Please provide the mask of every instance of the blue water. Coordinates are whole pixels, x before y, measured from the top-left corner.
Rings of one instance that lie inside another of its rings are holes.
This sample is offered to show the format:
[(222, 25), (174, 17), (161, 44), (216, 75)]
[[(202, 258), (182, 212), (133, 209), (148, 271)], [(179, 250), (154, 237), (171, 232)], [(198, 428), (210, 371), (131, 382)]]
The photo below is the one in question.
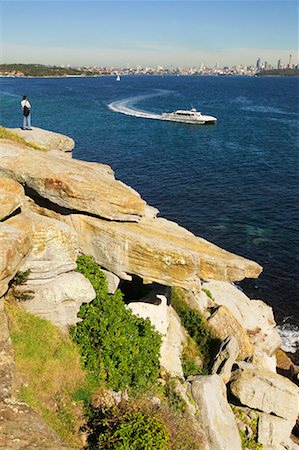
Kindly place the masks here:
[[(27, 94), (32, 104), (32, 121), (34, 126), (57, 131), (71, 136), (76, 140), (75, 158), (106, 163), (112, 166), (118, 178), (135, 188), (148, 203), (159, 208), (161, 216), (174, 220), (194, 233), (207, 239), (228, 250), (259, 262), (265, 269), (259, 279), (242, 282), (241, 287), (253, 298), (262, 299), (273, 306), (277, 321), (298, 324), (299, 314), (298, 289), (298, 252), (299, 248), (298, 219), (298, 128), (299, 108), (298, 95), (299, 79), (279, 77), (251, 78), (241, 77), (122, 77), (121, 83), (116, 83), (114, 77), (92, 78), (39, 79), (1, 78), (1, 122), (4, 126), (16, 127), (21, 125), (20, 99)], [(192, 126), (129, 116), (110, 110), (107, 105), (122, 100), (120, 107), (126, 106), (152, 114), (192, 107), (218, 118), (216, 126)]]

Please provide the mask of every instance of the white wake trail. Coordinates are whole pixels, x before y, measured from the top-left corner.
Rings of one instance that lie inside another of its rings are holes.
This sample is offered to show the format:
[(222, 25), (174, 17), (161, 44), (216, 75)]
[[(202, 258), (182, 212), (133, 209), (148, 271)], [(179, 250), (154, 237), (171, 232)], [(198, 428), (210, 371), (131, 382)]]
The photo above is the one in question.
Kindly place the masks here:
[(143, 95), (136, 96), (120, 100), (114, 101), (108, 105), (109, 109), (113, 110), (113, 111), (127, 115), (148, 119), (161, 120), (161, 114), (155, 114), (145, 111), (140, 110), (135, 108), (134, 105), (140, 101), (144, 100), (144, 99), (162, 95), (169, 94), (171, 91), (160, 90), (154, 93)]

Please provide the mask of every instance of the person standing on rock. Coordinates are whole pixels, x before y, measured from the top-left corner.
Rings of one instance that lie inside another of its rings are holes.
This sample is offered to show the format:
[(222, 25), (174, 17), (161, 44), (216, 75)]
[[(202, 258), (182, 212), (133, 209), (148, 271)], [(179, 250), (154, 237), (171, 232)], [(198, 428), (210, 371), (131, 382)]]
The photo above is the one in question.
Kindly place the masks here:
[(31, 105), (27, 98), (27, 96), (23, 96), (23, 100), (21, 101), (21, 105), (23, 113), (23, 125), (22, 129), (25, 130), (31, 130)]

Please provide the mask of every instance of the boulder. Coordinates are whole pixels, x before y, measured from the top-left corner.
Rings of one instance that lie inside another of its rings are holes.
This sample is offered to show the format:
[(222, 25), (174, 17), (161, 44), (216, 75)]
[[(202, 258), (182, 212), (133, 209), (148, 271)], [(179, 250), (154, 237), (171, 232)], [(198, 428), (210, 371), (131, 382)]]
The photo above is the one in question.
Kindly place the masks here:
[(275, 416), (263, 413), (260, 413), (258, 423), (258, 442), (264, 446), (272, 448), (275, 448), (275, 446), (282, 445), (290, 440), (290, 437), (294, 423), (291, 421)]
[(221, 281), (210, 280), (202, 283), (202, 289), (209, 291), (213, 299), (215, 306), (225, 306), (237, 320), (246, 331), (250, 338), (251, 343), (253, 344), (257, 352), (266, 353), (271, 356), (281, 344), (281, 339), (277, 331), (272, 308), (260, 300), (250, 300), (242, 291), (232, 284)]
[(163, 369), (173, 377), (178, 377), (183, 378), (183, 373), (181, 361), (181, 354), (184, 346), (187, 342), (187, 336), (181, 324), (179, 317), (171, 306), (167, 306), (167, 300), (165, 296), (157, 294), (160, 304), (147, 303), (140, 301), (136, 302), (132, 302), (127, 305), (132, 312), (134, 314), (145, 319), (148, 318), (157, 331), (162, 335), (162, 343), (160, 353), (160, 364)]
[(168, 311), (167, 300), (165, 296), (161, 296), (160, 304), (156, 304), (146, 303), (140, 301), (128, 303), (127, 307), (131, 310), (133, 314), (145, 319), (148, 318), (157, 331), (163, 335), (165, 335), (167, 331), (168, 325)]
[(119, 285), (120, 281), (120, 278), (114, 274), (106, 270), (102, 269), (101, 270), (104, 274), (106, 277), (106, 279), (108, 287), (108, 293), (113, 294), (114, 294)]
[(258, 276), (261, 269), (258, 264), (228, 252), (205, 240), (195, 236), (190, 232), (175, 223), (162, 218), (143, 218), (137, 223), (119, 223), (86, 216), (79, 214), (73, 214), (66, 219), (71, 221), (78, 234), (80, 251), (85, 254), (93, 256), (96, 262), (106, 269), (114, 273), (123, 279), (128, 279), (128, 274), (135, 274), (146, 280), (153, 281), (170, 286), (175, 286), (199, 290), (199, 278), (205, 277), (234, 280)]
[(0, 178), (0, 220), (3, 220), (15, 211), (24, 203), (25, 199), (24, 190), (22, 186), (14, 180), (6, 178)]
[(212, 369), (212, 374), (217, 374), (221, 377), (225, 384), (229, 382), (231, 374), (232, 367), (238, 356), (239, 352), (239, 347), (237, 339), (233, 336), (228, 336), (221, 344), (220, 348), (215, 358)]
[(79, 211), (108, 219), (119, 221), (137, 221), (145, 215), (152, 217), (157, 211), (149, 207), (136, 191), (115, 179), (113, 175), (100, 165), (95, 163), (91, 164), (72, 159), (60, 158), (48, 153), (26, 148), (19, 144), (6, 141), (0, 141), (0, 176), (11, 178), (21, 183), (31, 190), (31, 196), (37, 195), (67, 210)]
[(71, 152), (75, 146), (75, 143), (73, 139), (67, 136), (60, 134), (56, 132), (46, 130), (35, 127), (30, 131), (17, 128), (11, 129), (13, 133), (19, 136), (23, 139), (28, 143), (34, 144), (45, 149), (50, 151)]
[(216, 337), (222, 340), (224, 340), (230, 336), (234, 336), (238, 344), (239, 352), (239, 358), (243, 360), (253, 355), (254, 349), (246, 332), (237, 320), (225, 306), (219, 306), (216, 310), (211, 316), (208, 320), (208, 324)]
[(217, 450), (241, 450), (241, 441), (234, 415), (227, 401), (225, 384), (219, 376), (215, 374), (214, 375), (189, 377), (187, 381), (187, 388), (189, 393), (195, 402), (198, 410), (196, 418), (201, 425), (205, 432), (209, 441), (210, 449)]
[(0, 297), (4, 295), (8, 288), (8, 283), (15, 275), (19, 269), (24, 263), (31, 249), (32, 244), (28, 235), (25, 231), (20, 230), (6, 223), (0, 223)]
[(3, 300), (0, 300), (0, 361), (0, 402), (10, 397), (13, 379), (13, 375), (15, 366), (14, 361), (14, 355), (12, 343), (10, 337), (7, 317), (4, 310), (4, 304)]
[(271, 356), (265, 353), (255, 351), (250, 361), (252, 364), (257, 366), (271, 371), (275, 373), (276, 373), (276, 358), (275, 354)]
[(31, 236), (32, 250), (29, 256), (21, 268), (23, 272), (30, 269), (28, 281), (31, 285), (34, 282), (38, 283), (47, 282), (60, 274), (74, 270), (76, 267), (76, 261), (78, 254), (78, 246), (76, 233), (73, 228), (60, 221), (39, 215), (24, 207), (23, 212), (5, 222), (20, 230), (24, 230), (27, 234)]
[(166, 334), (163, 338), (160, 353), (160, 361), (161, 367), (172, 377), (184, 378), (183, 372), (181, 360), (182, 352), (187, 343), (187, 334), (185, 330), (182, 325), (179, 317), (173, 308), (170, 305), (168, 308), (168, 325)]
[(82, 274), (75, 272), (71, 272), (59, 275), (51, 281), (39, 285), (35, 284), (29, 284), (25, 287), (34, 293), (32, 298), (21, 303), (25, 310), (33, 314), (50, 321), (61, 328), (65, 328), (69, 325), (75, 324), (80, 320), (77, 316), (80, 306), (84, 303), (88, 303), (95, 298), (95, 292), (91, 284)]
[(296, 385), (286, 378), (270, 371), (247, 363), (242, 362), (238, 364), (239, 368), (233, 372), (230, 385), (230, 389), (233, 394), (242, 404), (269, 414), (273, 414), (277, 416), (285, 419), (295, 424), (299, 411), (299, 389)]

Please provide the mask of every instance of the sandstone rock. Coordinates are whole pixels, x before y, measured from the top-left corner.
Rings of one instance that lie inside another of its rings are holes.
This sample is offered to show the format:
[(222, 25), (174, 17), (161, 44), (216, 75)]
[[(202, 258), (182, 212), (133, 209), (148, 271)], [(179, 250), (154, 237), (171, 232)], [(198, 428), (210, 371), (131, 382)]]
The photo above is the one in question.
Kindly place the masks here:
[(0, 402), (0, 448), (4, 450), (71, 450), (69, 446), (63, 443), (55, 432), (42, 420), (40, 416), (25, 404), (20, 402)]
[(0, 223), (0, 297), (4, 295), (8, 288), (8, 283), (16, 274), (22, 264), (24, 264), (25, 260), (31, 249), (31, 242), (27, 233), (5, 223)]
[(271, 356), (280, 345), (281, 341), (280, 337), (275, 327), (276, 325), (274, 320), (272, 308), (259, 300), (250, 300), (242, 291), (232, 284), (225, 282), (211, 280), (202, 284), (202, 289), (209, 290), (214, 300), (214, 304), (218, 306), (222, 305), (229, 309), (232, 314), (246, 331), (250, 338), (251, 342), (257, 351), (262, 353), (266, 353)]
[(299, 388), (289, 380), (282, 376), (272, 372), (244, 362), (238, 364), (239, 367), (232, 375), (230, 386), (231, 391), (234, 395), (242, 404), (261, 411), (281, 417), (295, 424), (299, 410)]
[(144, 303), (140, 301), (136, 302), (130, 302), (127, 306), (132, 312), (133, 314), (145, 319), (148, 318), (157, 331), (163, 335), (165, 335), (167, 331), (168, 325), (168, 311), (167, 300), (164, 296), (160, 296), (162, 297), (161, 302), (159, 305), (148, 303)]
[(282, 445), (289, 441), (292, 430), (294, 423), (285, 419), (275, 416), (263, 413), (260, 413), (259, 417), (258, 426), (258, 442), (264, 446), (272, 448), (278, 445)]
[(230, 336), (234, 336), (237, 341), (239, 349), (239, 358), (243, 360), (244, 359), (252, 356), (254, 349), (246, 332), (242, 327), (237, 320), (225, 306), (220, 306), (211, 316), (208, 320), (208, 323), (216, 337), (223, 340)]
[(78, 254), (78, 246), (76, 233), (73, 229), (64, 223), (57, 220), (45, 217), (32, 212), (25, 207), (21, 213), (5, 222), (20, 230), (24, 230), (27, 234), (31, 236), (32, 250), (29, 256), (21, 268), (23, 272), (30, 269), (28, 281), (31, 285), (34, 282), (39, 283), (46, 282), (60, 274), (74, 270), (76, 267), (76, 261)]
[(113, 294), (114, 294), (119, 285), (121, 279), (114, 274), (106, 270), (102, 269), (100, 270), (105, 274), (108, 287), (108, 293)]
[(23, 203), (25, 199), (24, 190), (20, 184), (13, 180), (5, 178), (0, 178), (0, 220), (3, 220), (19, 208)]
[(165, 219), (159, 218), (152, 219), (144, 218), (138, 223), (118, 223), (85, 216), (79, 214), (70, 216), (74, 227), (78, 233), (80, 252), (93, 256), (96, 262), (106, 269), (114, 273), (123, 279), (127, 279), (129, 274), (135, 274), (144, 279), (154, 281), (165, 285), (183, 287), (187, 289), (199, 289), (199, 278), (208, 276), (212, 278), (235, 279), (258, 276), (261, 269), (256, 263), (230, 253), (198, 237), (176, 224)]
[(299, 378), (298, 379), (299, 370), (299, 366), (294, 364), (292, 360), (289, 357), (283, 350), (279, 349), (278, 349), (275, 354), (277, 362), (276, 367), (277, 365), (277, 372), (282, 375), (288, 378), (294, 382), (298, 384)]
[(187, 341), (186, 333), (181, 325), (180, 320), (173, 308), (168, 306), (166, 296), (157, 294), (157, 296), (161, 303), (157, 305), (158, 304), (145, 303), (141, 301), (136, 302), (132, 302), (127, 305), (134, 314), (145, 319), (148, 318), (157, 331), (162, 334), (162, 343), (160, 353), (160, 364), (163, 369), (173, 377), (178, 377), (183, 378), (183, 373), (181, 361), (181, 355), (184, 345)]
[(253, 355), (250, 361), (252, 364), (257, 366), (271, 371), (275, 373), (276, 373), (276, 359), (275, 355), (269, 356), (268, 354), (256, 351)]
[(157, 212), (150, 209), (146, 203), (135, 190), (116, 180), (106, 169), (102, 169), (100, 164), (88, 164), (72, 159), (58, 158), (50, 153), (46, 153), (24, 147), (16, 143), (0, 141), (0, 176), (15, 179), (32, 190), (40, 196), (49, 200), (53, 203), (69, 210), (75, 210), (114, 220), (137, 221), (143, 216), (148, 215), (152, 217)]
[(8, 322), (7, 317), (4, 310), (4, 304), (3, 300), (0, 300), (0, 361), (0, 402), (10, 397), (13, 379), (14, 367), (15, 369), (14, 360), (14, 354), (12, 344), (9, 333)]
[(221, 344), (220, 348), (213, 364), (212, 373), (217, 374), (221, 377), (225, 384), (229, 382), (231, 374), (232, 367), (238, 356), (239, 352), (239, 347), (237, 339), (233, 336), (228, 336)]
[(184, 377), (182, 368), (181, 357), (184, 346), (186, 346), (187, 342), (187, 334), (181, 323), (180, 319), (174, 309), (170, 305), (168, 308), (168, 326), (166, 336), (162, 338), (162, 343), (160, 353), (160, 363), (162, 368), (169, 374), (174, 378), (175, 377), (183, 378)]
[(226, 399), (226, 390), (225, 385), (218, 375), (211, 375), (209, 376), (203, 376), (189, 377), (187, 381), (188, 390), (197, 405), (198, 411), (196, 418), (202, 425), (208, 438), (210, 449), (217, 450), (241, 450), (241, 441), (234, 415)]
[(80, 308), (81, 304), (91, 302), (95, 297), (95, 292), (89, 281), (82, 275), (76, 272), (69, 272), (58, 276), (52, 281), (40, 285), (34, 284), (28, 284), (26, 287), (33, 291), (34, 297), (21, 303), (25, 310), (33, 314), (50, 321), (59, 327), (64, 328), (79, 321), (77, 314)]
[(16, 134), (29, 143), (35, 144), (47, 150), (59, 151), (62, 152), (71, 152), (75, 146), (75, 143), (73, 139), (69, 137), (55, 132), (42, 129), (35, 127), (30, 131), (16, 128), (10, 130), (15, 134)]

